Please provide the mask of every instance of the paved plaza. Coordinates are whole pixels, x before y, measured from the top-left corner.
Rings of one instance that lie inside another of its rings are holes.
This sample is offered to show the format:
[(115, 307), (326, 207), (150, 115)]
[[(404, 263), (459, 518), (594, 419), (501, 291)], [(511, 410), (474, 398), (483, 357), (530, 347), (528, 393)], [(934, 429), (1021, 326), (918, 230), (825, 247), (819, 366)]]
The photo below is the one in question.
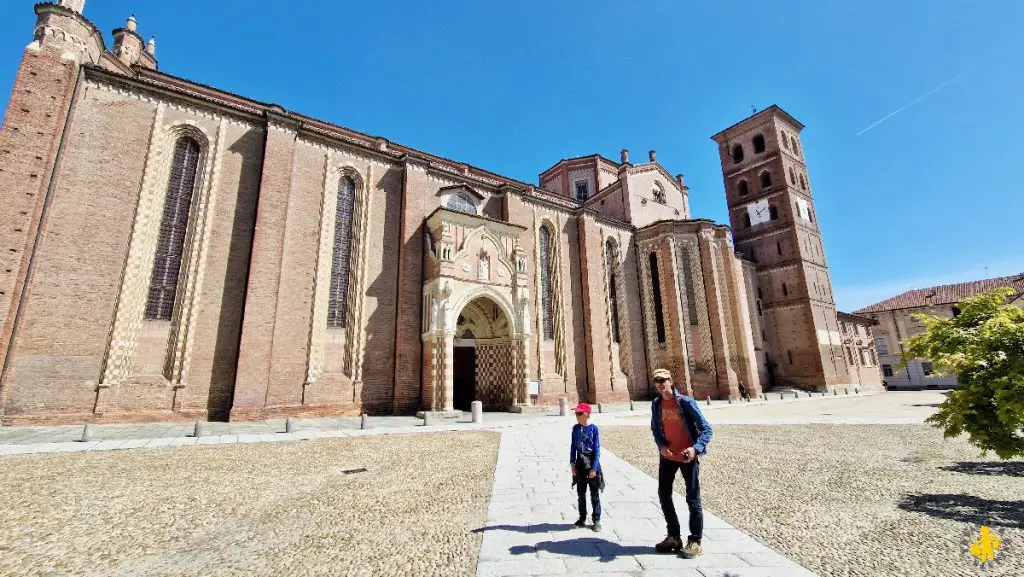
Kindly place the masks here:
[[(520, 415), (485, 413), (484, 423), (442, 419), (427, 427), (415, 417), (373, 417), (362, 430), (360, 418), (296, 419), (287, 433), (285, 421), (206, 424), (207, 434), (195, 438), (192, 423), (93, 426), (94, 440), (79, 443), (82, 427), (7, 427), (0, 430), (0, 462), (3, 466), (3, 508), (13, 514), (0, 546), (0, 575), (259, 575), (465, 575), (492, 576), (598, 574), (608, 576), (858, 576), (974, 574), (959, 548), (964, 529), (988, 521), (1012, 541), (1021, 541), (1024, 468), (979, 457), (962, 439), (942, 440), (940, 432), (921, 424), (945, 397), (939, 392), (852, 394), (701, 404), (716, 432), (702, 469), (706, 529), (703, 556), (691, 561), (652, 552), (666, 532), (656, 493), (656, 458), (649, 434), (649, 403), (606, 407), (592, 419), (602, 428), (606, 485), (601, 533), (570, 527), (578, 515), (568, 467), (568, 435), (573, 419), (549, 409)], [(990, 575), (1016, 575), (1021, 566), (1012, 558)], [(149, 541), (118, 540), (127, 530), (151, 534)], [(390, 553), (355, 555), (367, 547)], [(677, 506), (685, 523), (685, 504), (677, 494)], [(253, 556), (255, 542), (268, 553)]]

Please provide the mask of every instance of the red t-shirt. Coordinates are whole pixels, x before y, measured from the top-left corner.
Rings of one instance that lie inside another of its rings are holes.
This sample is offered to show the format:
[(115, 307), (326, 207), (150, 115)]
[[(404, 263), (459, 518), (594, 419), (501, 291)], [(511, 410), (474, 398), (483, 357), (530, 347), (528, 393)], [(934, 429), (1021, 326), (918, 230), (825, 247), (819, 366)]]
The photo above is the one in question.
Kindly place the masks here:
[(683, 462), (682, 452), (693, 445), (692, 439), (682, 419), (678, 409), (673, 405), (676, 403), (670, 403), (666, 408), (663, 404), (661, 414), (664, 434), (668, 444), (668, 448), (673, 452), (672, 456), (667, 458), (674, 461)]

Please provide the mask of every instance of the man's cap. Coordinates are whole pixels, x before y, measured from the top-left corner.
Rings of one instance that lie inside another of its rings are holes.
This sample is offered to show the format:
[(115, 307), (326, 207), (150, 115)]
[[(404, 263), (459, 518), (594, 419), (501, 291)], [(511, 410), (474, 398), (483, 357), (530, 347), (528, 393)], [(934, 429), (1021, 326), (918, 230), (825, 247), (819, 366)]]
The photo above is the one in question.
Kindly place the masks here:
[(662, 368), (654, 371), (652, 376), (654, 380), (661, 379), (671, 379), (672, 376), (669, 370)]
[(581, 402), (572, 410), (575, 412), (585, 413), (588, 415), (592, 414), (591, 406), (585, 402)]

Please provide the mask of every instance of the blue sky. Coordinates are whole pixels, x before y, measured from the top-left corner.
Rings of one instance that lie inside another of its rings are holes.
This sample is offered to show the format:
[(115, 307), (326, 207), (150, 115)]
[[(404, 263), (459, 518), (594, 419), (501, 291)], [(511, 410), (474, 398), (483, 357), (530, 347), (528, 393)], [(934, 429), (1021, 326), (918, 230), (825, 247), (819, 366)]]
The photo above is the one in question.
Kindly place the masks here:
[[(108, 36), (134, 9), (142, 36), (156, 35), (161, 70), (531, 182), (559, 158), (597, 152), (616, 160), (622, 147), (641, 160), (651, 148), (670, 172), (686, 174), (693, 215), (727, 222), (721, 173), (712, 134), (750, 114), (750, 108), (779, 104), (807, 126), (802, 137), (838, 305), (848, 311), (912, 288), (1024, 272), (1024, 255), (1019, 238), (1024, 199), (1020, 166), (1024, 165), (1024, 31), (1024, 3), (1017, 0), (817, 2), (810, 0), (687, 2), (677, 0), (568, 2), (456, 0), (445, 2), (302, 2), (177, 0), (173, 2), (87, 0), (86, 13)], [(32, 39), (34, 0), (0, 1), (0, 103), (4, 109), (23, 47)], [(917, 102), (859, 135), (866, 127), (926, 95)]]

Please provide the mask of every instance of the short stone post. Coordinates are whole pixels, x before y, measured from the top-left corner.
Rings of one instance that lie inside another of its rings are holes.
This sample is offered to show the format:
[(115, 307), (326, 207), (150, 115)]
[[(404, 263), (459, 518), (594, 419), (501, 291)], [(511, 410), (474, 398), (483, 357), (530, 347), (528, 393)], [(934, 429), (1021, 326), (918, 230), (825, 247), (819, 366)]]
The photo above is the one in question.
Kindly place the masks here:
[(799, 391), (794, 391), (794, 398), (798, 399), (799, 397)]
[(860, 389), (856, 388), (853, 390), (855, 391), (855, 395), (858, 394), (859, 394), (859, 390)]
[(838, 390), (834, 388), (833, 391), (833, 395), (836, 396), (837, 396), (838, 392)]
[(567, 406), (568, 402), (566, 397), (559, 397), (559, 416), (567, 416)]
[(200, 420), (195, 420), (193, 437), (200, 437), (209, 435), (209, 430), (208, 423)]
[(424, 411), (423, 416), (423, 426), (430, 426), (433, 424), (434, 416), (432, 411)]
[(779, 398), (780, 400), (784, 400), (784, 393), (779, 393)]
[(848, 388), (844, 388), (844, 394), (847, 395), (849, 394), (849, 392)]
[(80, 440), (82, 442), (88, 442), (92, 441), (93, 432), (92, 425), (86, 424), (83, 429), (82, 436)]
[(603, 404), (601, 403), (597, 403), (597, 413), (603, 413)]
[(709, 395), (707, 398), (707, 405), (711, 406), (711, 398)]
[(285, 429), (285, 433), (292, 433), (294, 430), (294, 422), (293, 418), (287, 418), (286, 420)]
[(629, 409), (630, 411), (634, 411), (635, 410), (634, 405), (634, 403), (632, 399), (630, 399), (629, 402)]
[(727, 397), (727, 400), (728, 404), (732, 404), (732, 402), (731, 395)]
[(361, 417), (360, 429), (364, 430), (368, 428), (368, 415), (366, 414), (362, 414)]
[(473, 401), (471, 404), (471, 423), (482, 423), (483, 419), (482, 402), (480, 401)]

